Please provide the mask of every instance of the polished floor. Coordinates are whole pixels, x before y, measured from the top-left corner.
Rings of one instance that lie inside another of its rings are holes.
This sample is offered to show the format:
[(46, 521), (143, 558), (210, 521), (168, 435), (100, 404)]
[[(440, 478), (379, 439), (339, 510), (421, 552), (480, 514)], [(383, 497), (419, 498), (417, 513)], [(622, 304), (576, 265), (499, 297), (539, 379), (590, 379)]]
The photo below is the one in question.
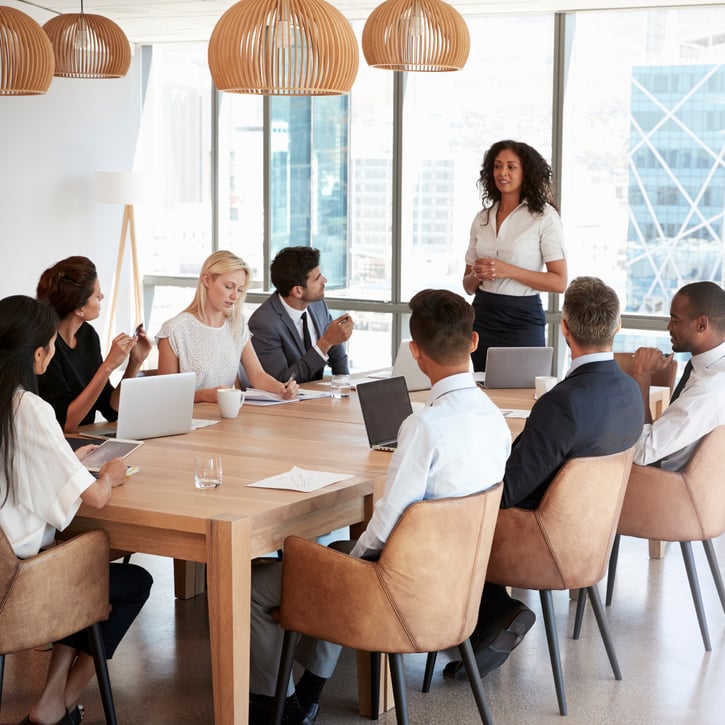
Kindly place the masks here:
[[(664, 560), (648, 560), (646, 541), (623, 539), (613, 606), (607, 612), (624, 679), (615, 682), (591, 612), (588, 608), (580, 641), (570, 639), (575, 607), (565, 592), (555, 593), (555, 606), (570, 715), (563, 720), (558, 712), (537, 593), (515, 592), (539, 615), (539, 620), (507, 662), (483, 681), (495, 724), (552, 723), (618, 725), (719, 725), (725, 721), (725, 619), (700, 544), (694, 546), (713, 648), (706, 654), (701, 641), (678, 545), (669, 545)], [(146, 566), (156, 578), (152, 596), (111, 663), (111, 675), (120, 723), (145, 725), (213, 723), (206, 604), (204, 596), (188, 601), (174, 601), (171, 561), (165, 559), (136, 555), (133, 560)], [(440, 672), (448, 656), (441, 655), (430, 694), (419, 693), (425, 657), (418, 655), (405, 657), (411, 723), (464, 725), (480, 722), (467, 680), (445, 681)], [(42, 684), (49, 654), (35, 651), (7, 657), (0, 723), (18, 723), (26, 714)], [(346, 651), (323, 696), (318, 725), (365, 723), (355, 710), (357, 692), (354, 655)], [(94, 725), (104, 721), (95, 683), (91, 684), (84, 699), (88, 715), (83, 723)], [(725, 538), (715, 543), (719, 558), (725, 565)], [(381, 725), (396, 723), (394, 711), (380, 716)]]

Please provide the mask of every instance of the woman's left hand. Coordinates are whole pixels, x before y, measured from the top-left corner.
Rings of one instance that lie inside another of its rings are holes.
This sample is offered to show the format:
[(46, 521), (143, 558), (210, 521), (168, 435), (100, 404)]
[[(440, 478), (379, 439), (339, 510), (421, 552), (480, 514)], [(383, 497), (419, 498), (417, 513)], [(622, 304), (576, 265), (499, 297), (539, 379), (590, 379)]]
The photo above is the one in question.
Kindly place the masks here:
[(151, 342), (148, 338), (142, 324), (136, 328), (135, 337), (136, 342), (130, 353), (130, 359), (139, 364), (143, 363), (150, 353), (152, 346)]

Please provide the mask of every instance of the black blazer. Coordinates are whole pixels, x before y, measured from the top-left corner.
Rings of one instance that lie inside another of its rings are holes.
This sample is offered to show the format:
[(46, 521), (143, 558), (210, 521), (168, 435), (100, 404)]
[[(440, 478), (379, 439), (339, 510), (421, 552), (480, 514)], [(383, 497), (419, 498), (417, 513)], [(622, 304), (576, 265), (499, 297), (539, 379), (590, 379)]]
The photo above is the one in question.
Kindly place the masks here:
[(644, 421), (643, 402), (639, 387), (633, 378), (623, 372), (614, 360), (584, 364), (535, 402), (523, 431), (514, 442), (505, 470), (502, 508), (517, 506), (535, 510), (561, 465), (569, 458), (609, 455), (628, 449), (639, 439)]
[[(302, 383), (322, 378), (326, 362), (313, 347), (306, 352), (301, 338), (292, 320), (280, 301), (278, 294), (274, 292), (251, 316), (248, 322), (254, 348), (264, 370), (279, 381), (286, 382), (293, 372), (297, 382)], [(309, 324), (314, 324), (318, 337), (322, 336), (331, 321), (331, 316), (324, 300), (309, 303), (307, 308)], [(328, 361), (334, 374), (349, 373), (345, 344), (331, 346), (328, 352)]]

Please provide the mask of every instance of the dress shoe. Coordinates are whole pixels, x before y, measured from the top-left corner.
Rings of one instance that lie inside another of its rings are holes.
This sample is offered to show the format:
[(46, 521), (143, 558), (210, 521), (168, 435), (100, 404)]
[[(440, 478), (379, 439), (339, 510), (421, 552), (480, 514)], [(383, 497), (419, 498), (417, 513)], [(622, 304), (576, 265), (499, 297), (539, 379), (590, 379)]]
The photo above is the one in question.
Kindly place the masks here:
[(315, 722), (319, 711), (319, 703), (312, 703), (306, 707), (303, 706), (307, 719), (311, 722)]
[[(514, 600), (514, 606), (502, 616), (498, 627), (492, 629), (475, 644), (474, 649), (479, 675), (483, 677), (504, 663), (513, 650), (519, 645), (536, 620), (535, 614), (521, 602)], [(459, 671), (464, 670), (462, 661), (453, 661), (448, 663), (444, 669), (444, 676), (454, 678)]]
[[(271, 723), (274, 709), (274, 703), (269, 701), (273, 698), (267, 698), (250, 692), (249, 709), (249, 725), (268, 725)], [(304, 717), (294, 725), (313, 725), (319, 709), (319, 705), (315, 703), (304, 711)]]

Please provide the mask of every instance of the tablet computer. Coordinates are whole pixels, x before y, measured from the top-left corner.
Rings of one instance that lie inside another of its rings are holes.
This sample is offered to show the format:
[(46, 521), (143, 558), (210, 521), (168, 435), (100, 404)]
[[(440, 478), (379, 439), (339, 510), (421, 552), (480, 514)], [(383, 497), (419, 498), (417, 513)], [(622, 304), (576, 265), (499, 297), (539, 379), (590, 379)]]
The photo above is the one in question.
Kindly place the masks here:
[(82, 462), (90, 472), (98, 472), (103, 466), (107, 462), (117, 457), (124, 458), (143, 444), (143, 441), (116, 439), (106, 440), (82, 460)]

